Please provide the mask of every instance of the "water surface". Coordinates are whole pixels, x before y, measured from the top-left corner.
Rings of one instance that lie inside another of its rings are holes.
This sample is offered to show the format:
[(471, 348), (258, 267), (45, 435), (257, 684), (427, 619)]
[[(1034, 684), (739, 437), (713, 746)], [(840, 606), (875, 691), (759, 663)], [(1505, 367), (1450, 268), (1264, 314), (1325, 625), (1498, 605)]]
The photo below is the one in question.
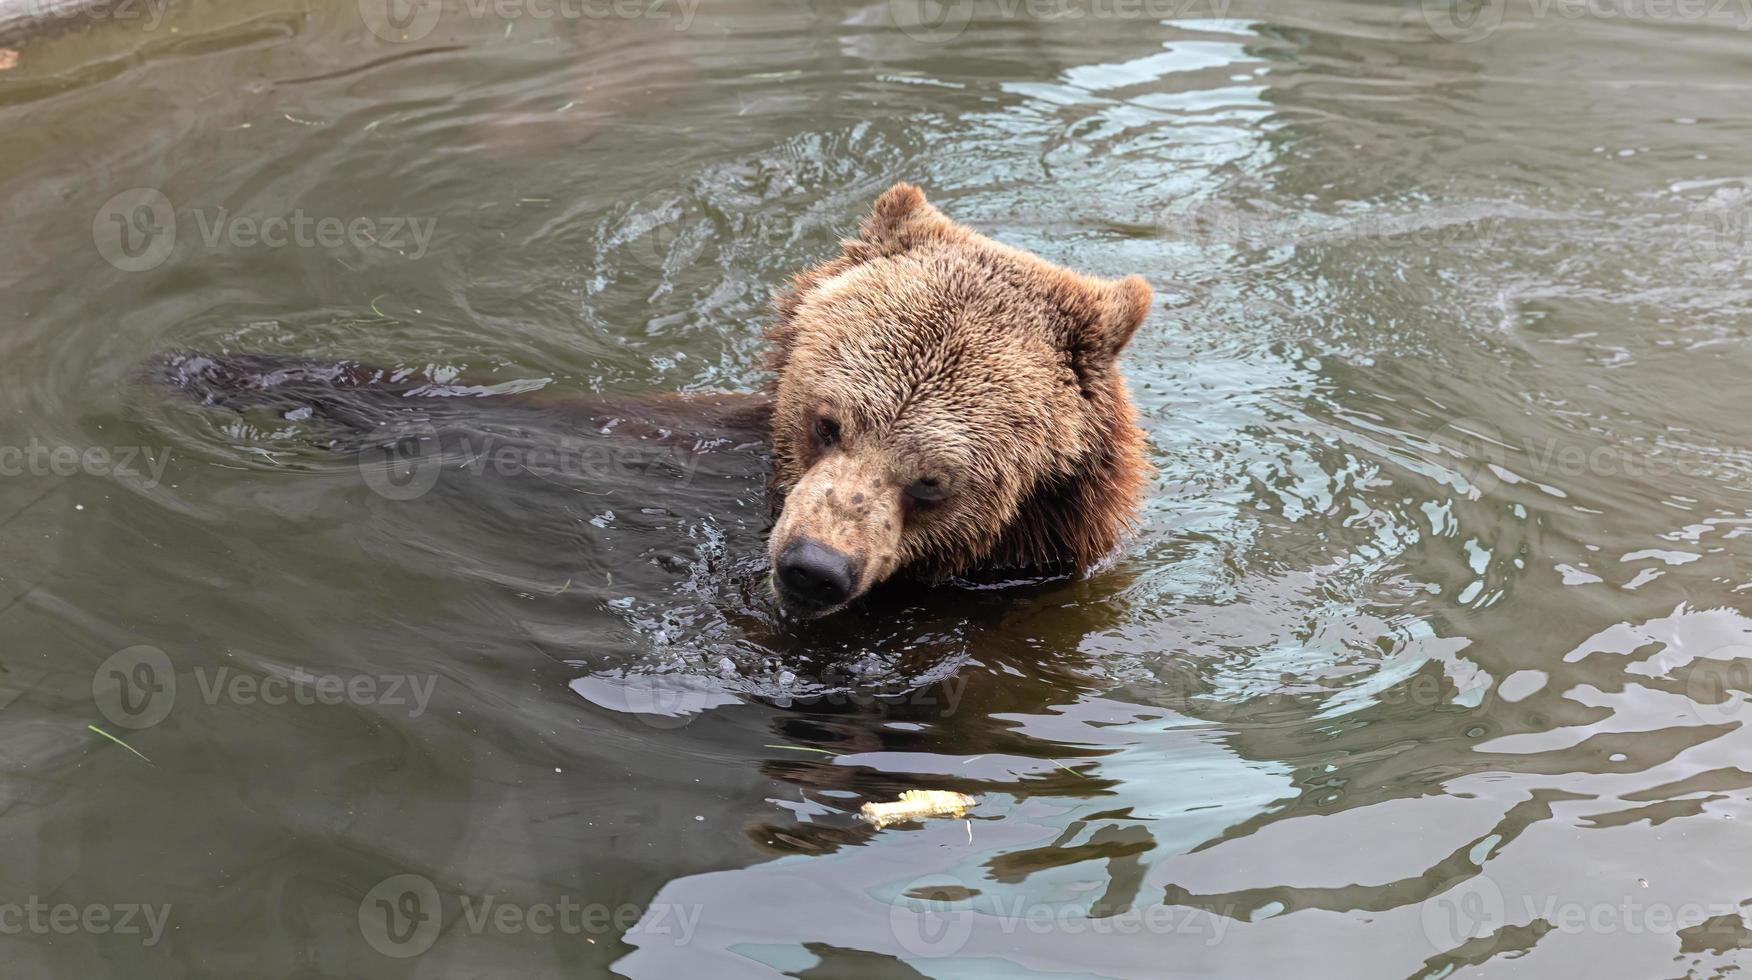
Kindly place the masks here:
[[(1746, 965), (1752, 717), (1751, 345), (1752, 62), (1743, 11), (1506, 3), (1471, 21), (1436, 3), (1081, 8), (1085, 17), (979, 3), (920, 24), (907, 5), (725, 1), (610, 18), (462, 4), (395, 30), (368, 4), (198, 0), (33, 41), (0, 80), (0, 183), (8, 208), (0, 261), (0, 553), (0, 923), (7, 975), (32, 977), (919, 976), (1715, 977)], [(768, 298), (790, 272), (830, 254), (877, 192), (904, 178), (981, 231), (1092, 273), (1147, 275), (1159, 301), (1126, 357), (1157, 471), (1139, 536), (1098, 575), (896, 591), (823, 624), (786, 623), (762, 597), (762, 449), (724, 438), (702, 451), (599, 432), (563, 410), (430, 401), (362, 441), (313, 414), (206, 407), (152, 382), (144, 366), (176, 349), (349, 359), (563, 403), (607, 393), (755, 391)], [(871, 829), (856, 810), (915, 787), (976, 795), (969, 817)], [(156, 937), (82, 920), (68, 931), (6, 914), (29, 904), (169, 908)], [(429, 449), (412, 462), (378, 447), (410, 437)]]

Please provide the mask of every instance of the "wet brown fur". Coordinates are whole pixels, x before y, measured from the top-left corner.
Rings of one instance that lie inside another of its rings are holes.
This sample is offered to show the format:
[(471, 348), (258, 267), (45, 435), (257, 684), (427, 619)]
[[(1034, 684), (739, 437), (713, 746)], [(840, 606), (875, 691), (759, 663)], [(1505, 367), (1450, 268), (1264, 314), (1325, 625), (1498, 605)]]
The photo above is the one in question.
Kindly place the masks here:
[[(856, 558), (859, 569), (856, 593), (897, 573), (932, 579), (985, 565), (1086, 569), (1114, 550), (1135, 516), (1147, 467), (1133, 405), (1115, 360), (1151, 307), (1151, 288), (1139, 277), (1111, 280), (1082, 275), (992, 240), (943, 216), (916, 187), (900, 183), (881, 195), (856, 238), (843, 242), (841, 255), (797, 275), (776, 302), (778, 317), (769, 332), (775, 501), (780, 510), (769, 550), (775, 561), (786, 545), (806, 535)], [(927, 475), (948, 483), (948, 498), (922, 505), (905, 494), (906, 486)], [(822, 446), (815, 427), (824, 415), (840, 424), (840, 442)]]

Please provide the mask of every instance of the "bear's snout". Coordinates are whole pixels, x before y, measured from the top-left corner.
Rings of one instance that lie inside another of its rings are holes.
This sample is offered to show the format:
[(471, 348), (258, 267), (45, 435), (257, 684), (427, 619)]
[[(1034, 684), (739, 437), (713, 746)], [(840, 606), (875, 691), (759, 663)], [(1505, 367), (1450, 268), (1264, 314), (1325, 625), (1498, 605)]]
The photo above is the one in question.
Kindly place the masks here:
[(782, 552), (775, 571), (780, 593), (786, 603), (807, 612), (824, 612), (842, 605), (854, 595), (858, 578), (858, 564), (854, 558), (809, 538), (802, 538), (792, 542)]
[(843, 607), (894, 572), (900, 563), (902, 517), (899, 490), (884, 475), (887, 466), (881, 454), (834, 452), (809, 469), (787, 495), (769, 539), (773, 591), (788, 609), (805, 616), (821, 616)]

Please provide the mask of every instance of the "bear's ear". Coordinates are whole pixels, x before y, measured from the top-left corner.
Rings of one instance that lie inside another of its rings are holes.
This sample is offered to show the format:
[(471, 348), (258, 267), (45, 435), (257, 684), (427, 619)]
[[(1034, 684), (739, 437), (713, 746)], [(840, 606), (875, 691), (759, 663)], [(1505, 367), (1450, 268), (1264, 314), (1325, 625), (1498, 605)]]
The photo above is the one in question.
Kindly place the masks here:
[(1088, 360), (1092, 366), (1103, 367), (1112, 362), (1128, 343), (1149, 312), (1153, 298), (1152, 289), (1142, 277), (1134, 275), (1118, 280), (1094, 280), (1087, 285), (1092, 303), (1081, 325), (1080, 335), (1073, 339), (1073, 344)]
[(847, 255), (859, 259), (870, 256), (854, 254), (861, 251), (872, 251), (876, 254), (893, 254), (904, 251), (919, 239), (953, 226), (949, 219), (928, 202), (922, 190), (908, 183), (897, 183), (877, 198), (870, 213), (863, 221), (858, 239), (847, 243)]

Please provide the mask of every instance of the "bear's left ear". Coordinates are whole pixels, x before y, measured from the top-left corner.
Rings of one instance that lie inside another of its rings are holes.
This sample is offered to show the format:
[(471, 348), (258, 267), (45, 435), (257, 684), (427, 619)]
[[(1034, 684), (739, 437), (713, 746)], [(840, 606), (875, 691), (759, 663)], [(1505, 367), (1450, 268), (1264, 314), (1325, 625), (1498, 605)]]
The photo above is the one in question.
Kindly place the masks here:
[(1095, 366), (1104, 366), (1114, 360), (1130, 340), (1147, 315), (1153, 300), (1153, 290), (1142, 277), (1134, 275), (1118, 280), (1095, 280), (1090, 283), (1094, 308), (1074, 342)]
[(862, 224), (858, 238), (845, 243), (847, 256), (860, 260), (877, 255), (891, 255), (908, 250), (917, 240), (951, 229), (954, 225), (944, 214), (928, 202), (922, 190), (909, 183), (897, 183), (878, 197)]

